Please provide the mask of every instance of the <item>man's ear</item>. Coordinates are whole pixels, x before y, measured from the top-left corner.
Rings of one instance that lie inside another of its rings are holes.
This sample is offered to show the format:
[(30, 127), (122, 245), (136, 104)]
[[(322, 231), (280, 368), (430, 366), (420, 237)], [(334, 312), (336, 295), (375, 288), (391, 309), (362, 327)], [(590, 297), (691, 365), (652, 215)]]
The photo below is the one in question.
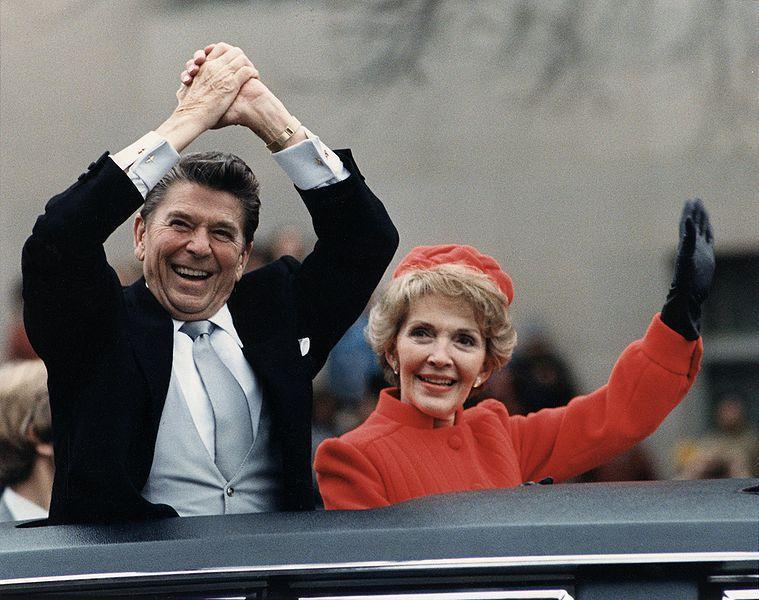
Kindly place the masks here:
[(134, 247), (134, 253), (136, 258), (140, 261), (144, 261), (145, 254), (144, 241), (145, 232), (146, 228), (146, 224), (139, 212), (135, 218), (133, 227)]
[(35, 445), (35, 449), (38, 455), (42, 456), (53, 459), (53, 445), (48, 442), (40, 442)]
[(253, 241), (246, 243), (241, 254), (239, 258), (239, 262), (236, 273), (236, 280), (239, 281), (244, 273), (253, 248)]
[(49, 458), (53, 458), (53, 446), (51, 442), (42, 441), (42, 440), (31, 423), (26, 431), (26, 437), (28, 441), (34, 444), (35, 450), (38, 455)]

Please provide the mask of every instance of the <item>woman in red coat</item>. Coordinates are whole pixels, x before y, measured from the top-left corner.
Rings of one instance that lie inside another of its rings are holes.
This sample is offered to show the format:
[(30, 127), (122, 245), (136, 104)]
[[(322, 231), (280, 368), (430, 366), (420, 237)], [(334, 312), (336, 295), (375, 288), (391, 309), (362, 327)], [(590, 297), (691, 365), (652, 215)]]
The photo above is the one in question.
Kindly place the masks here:
[(512, 416), (497, 400), (486, 400), (465, 411), (462, 407), (472, 389), (483, 384), (492, 372), (508, 361), (517, 339), (508, 314), (513, 297), (512, 281), (494, 259), (469, 246), (451, 245), (414, 248), (395, 270), (391, 284), (371, 312), (367, 335), (395, 387), (382, 390), (376, 409), (362, 425), (339, 438), (325, 440), (317, 450), (315, 464), (320, 491), (327, 509), (360, 509), (384, 506), (424, 495), (458, 491), (515, 486), (549, 477), (560, 482), (600, 465), (651, 434), (688, 391), (698, 371), (703, 347), (699, 335), (700, 306), (710, 287), (714, 269), (712, 233), (707, 214), (700, 200), (686, 202), (680, 225), (680, 241), (674, 280), (662, 312), (654, 317), (644, 337), (628, 346), (619, 358), (606, 385), (559, 408), (547, 409), (524, 416)]

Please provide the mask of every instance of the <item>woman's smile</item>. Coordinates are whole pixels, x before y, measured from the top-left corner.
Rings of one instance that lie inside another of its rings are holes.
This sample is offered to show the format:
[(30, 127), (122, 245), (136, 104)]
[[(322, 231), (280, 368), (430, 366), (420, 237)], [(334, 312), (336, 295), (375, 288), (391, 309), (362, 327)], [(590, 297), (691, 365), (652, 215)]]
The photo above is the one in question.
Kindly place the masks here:
[(407, 317), (398, 334), (394, 350), (388, 358), (389, 363), (396, 365), (399, 372), (401, 401), (413, 405), (422, 412), (436, 419), (436, 425), (452, 424), (456, 410), (464, 403), (477, 379), (484, 380), (488, 374), (484, 366), (486, 354), (486, 343), (475, 318), (473, 309), (466, 302), (437, 295), (427, 295), (413, 302)]

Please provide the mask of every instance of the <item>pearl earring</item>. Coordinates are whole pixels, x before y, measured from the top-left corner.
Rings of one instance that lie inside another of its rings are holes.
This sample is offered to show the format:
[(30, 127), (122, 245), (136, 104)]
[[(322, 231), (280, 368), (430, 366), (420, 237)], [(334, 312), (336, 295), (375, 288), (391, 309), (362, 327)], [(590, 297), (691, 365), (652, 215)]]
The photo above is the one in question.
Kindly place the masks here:
[(473, 387), (476, 388), (477, 388), (480, 386), (481, 382), (481, 378), (480, 377), (476, 377), (478, 378), (476, 379)]

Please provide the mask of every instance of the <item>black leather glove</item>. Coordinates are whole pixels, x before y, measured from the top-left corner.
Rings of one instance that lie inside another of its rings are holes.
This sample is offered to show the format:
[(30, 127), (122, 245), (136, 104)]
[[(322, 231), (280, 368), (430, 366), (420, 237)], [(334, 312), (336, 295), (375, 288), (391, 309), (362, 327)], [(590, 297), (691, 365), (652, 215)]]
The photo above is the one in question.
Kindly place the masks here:
[(707, 296), (712, 284), (715, 268), (715, 258), (713, 244), (713, 234), (708, 215), (700, 199), (686, 201), (682, 213), (679, 226), (679, 242), (674, 277), (661, 314), (662, 321), (669, 327), (680, 334), (688, 340), (696, 340), (700, 334), (701, 305)]

